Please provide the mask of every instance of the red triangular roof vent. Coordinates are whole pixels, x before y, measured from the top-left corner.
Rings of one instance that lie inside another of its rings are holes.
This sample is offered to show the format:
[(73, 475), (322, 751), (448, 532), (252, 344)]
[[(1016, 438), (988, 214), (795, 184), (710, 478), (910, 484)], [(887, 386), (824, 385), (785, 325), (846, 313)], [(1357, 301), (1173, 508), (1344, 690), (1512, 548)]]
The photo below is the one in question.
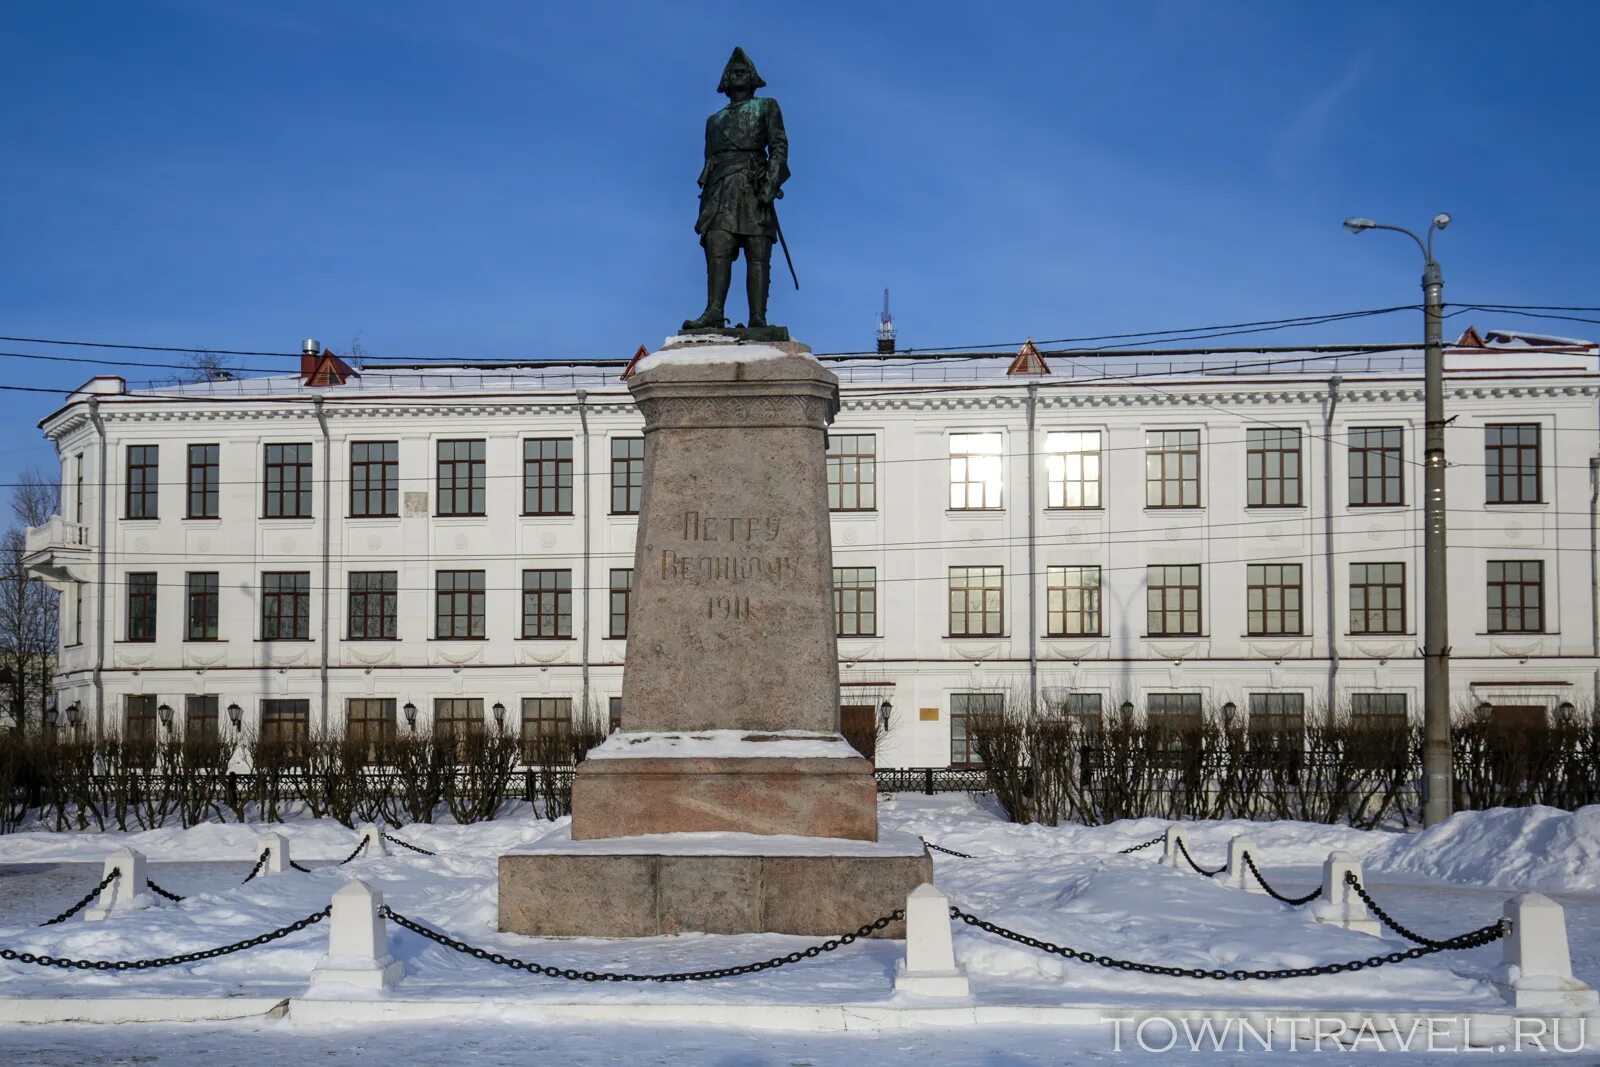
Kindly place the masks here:
[(635, 373), (637, 364), (649, 354), (647, 348), (641, 344), (626, 365), (620, 376), (620, 380), (626, 381)]
[(1051, 372), (1045, 360), (1029, 337), (1025, 342), (1008, 368), (1007, 376), (1030, 375), (1049, 375)]
[(1476, 330), (1475, 326), (1469, 325), (1457, 341), (1453, 347), (1460, 349), (1472, 348), (1477, 349), (1482, 349), (1487, 347), (1483, 339)]
[(344, 385), (350, 377), (359, 377), (359, 373), (328, 349), (323, 349), (319, 356), (302, 355), (301, 370), (304, 385), (311, 387), (330, 387)]

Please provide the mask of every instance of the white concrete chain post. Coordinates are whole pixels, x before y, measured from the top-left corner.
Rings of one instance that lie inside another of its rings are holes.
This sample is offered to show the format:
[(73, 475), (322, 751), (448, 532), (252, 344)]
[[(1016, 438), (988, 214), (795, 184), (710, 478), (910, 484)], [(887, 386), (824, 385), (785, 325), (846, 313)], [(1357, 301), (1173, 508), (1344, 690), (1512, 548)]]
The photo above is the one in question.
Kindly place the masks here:
[(929, 883), (925, 883), (908, 893), (906, 905), (906, 956), (896, 967), (894, 984), (895, 992), (925, 997), (965, 997), (970, 994), (967, 976), (957, 965), (954, 958), (949, 897)]
[(111, 854), (105, 862), (102, 877), (109, 876), (113, 870), (120, 870), (120, 877), (114, 879), (101, 891), (95, 903), (83, 912), (84, 921), (102, 921), (114, 913), (148, 907), (153, 901), (146, 887), (146, 859), (143, 854), (125, 847)]
[(1224, 873), (1216, 878), (1220, 883), (1232, 888), (1265, 895), (1265, 890), (1257, 879), (1249, 871), (1245, 863), (1245, 857), (1247, 853), (1253, 858), (1259, 857), (1259, 851), (1252, 841), (1241, 835), (1232, 838), (1229, 843), (1227, 865)]
[(367, 859), (385, 857), (388, 853), (381, 828), (373, 822), (367, 822), (360, 825), (358, 829), (361, 839), (365, 841), (365, 847), (360, 853), (360, 857)]
[(1374, 936), (1380, 936), (1380, 924), (1346, 880), (1346, 874), (1353, 873), (1358, 881), (1362, 881), (1362, 868), (1359, 859), (1349, 852), (1335, 851), (1329, 855), (1323, 866), (1322, 896), (1310, 909), (1315, 921)]
[(329, 922), (329, 951), (316, 965), (310, 977), (312, 985), (336, 983), (372, 990), (382, 990), (393, 986), (403, 975), (403, 965), (389, 954), (385, 921), (379, 912), (383, 902), (381, 892), (354, 878), (333, 894)]
[(1573, 977), (1563, 908), (1560, 904), (1538, 893), (1526, 893), (1506, 900), (1503, 913), (1512, 926), (1503, 944), (1503, 962), (1496, 975), (1496, 985), (1513, 1008), (1576, 1008), (1593, 1010), (1600, 1001), (1593, 989)]
[(1186, 838), (1183, 832), (1177, 825), (1168, 825), (1163, 841), (1162, 865), (1175, 868), (1181, 869), (1187, 866), (1182, 857), (1180, 846), (1187, 847)]
[(287, 838), (279, 833), (273, 832), (263, 835), (258, 842), (258, 849), (268, 852), (268, 858), (260, 875), (279, 874), (291, 869), (290, 864), (291, 860)]

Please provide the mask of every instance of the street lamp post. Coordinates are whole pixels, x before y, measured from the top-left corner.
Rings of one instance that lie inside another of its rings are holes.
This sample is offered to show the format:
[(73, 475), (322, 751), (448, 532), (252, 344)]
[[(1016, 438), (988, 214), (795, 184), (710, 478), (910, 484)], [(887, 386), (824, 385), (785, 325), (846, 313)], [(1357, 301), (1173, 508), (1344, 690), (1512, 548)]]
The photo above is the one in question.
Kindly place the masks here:
[(1447, 588), (1444, 419), (1443, 401), (1442, 272), (1432, 252), (1433, 235), (1450, 225), (1450, 216), (1441, 212), (1432, 219), (1425, 241), (1408, 229), (1378, 223), (1366, 218), (1348, 218), (1343, 225), (1352, 233), (1378, 229), (1402, 233), (1414, 240), (1425, 257), (1421, 284), (1424, 295), (1425, 340), (1424, 633), (1424, 826), (1433, 826), (1449, 818), (1452, 805), (1452, 761), (1449, 714), (1449, 653), (1447, 625)]

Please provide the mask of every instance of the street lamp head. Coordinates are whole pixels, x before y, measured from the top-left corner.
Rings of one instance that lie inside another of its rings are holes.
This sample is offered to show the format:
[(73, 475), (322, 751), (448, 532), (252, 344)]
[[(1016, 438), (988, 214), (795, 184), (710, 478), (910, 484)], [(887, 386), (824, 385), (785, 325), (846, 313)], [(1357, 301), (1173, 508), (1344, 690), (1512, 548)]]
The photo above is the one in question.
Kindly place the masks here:
[(506, 708), (503, 703), (497, 701), (492, 707), (492, 713), (498, 726), (503, 726), (506, 712)]
[(415, 704), (408, 701), (402, 708), (405, 717), (409, 727), (414, 731), (415, 729), (417, 714), (417, 709)]
[(890, 723), (892, 711), (892, 705), (889, 699), (884, 699), (879, 708), (881, 728), (886, 732), (890, 727)]
[(1373, 220), (1368, 218), (1352, 217), (1346, 219), (1343, 224), (1346, 229), (1353, 234), (1377, 227), (1377, 223)]
[(69, 726), (74, 727), (78, 724), (81, 712), (80, 705), (76, 702), (72, 702), (66, 709), (66, 715)]
[(242, 719), (242, 708), (236, 703), (230, 703), (226, 710), (230, 721), (236, 731), (239, 729)]
[(1432, 221), (1432, 225), (1434, 229), (1442, 231), (1448, 227), (1452, 220), (1450, 214), (1441, 212), (1435, 216)]
[(163, 727), (170, 727), (173, 714), (173, 710), (170, 705), (163, 703), (157, 708), (158, 716)]

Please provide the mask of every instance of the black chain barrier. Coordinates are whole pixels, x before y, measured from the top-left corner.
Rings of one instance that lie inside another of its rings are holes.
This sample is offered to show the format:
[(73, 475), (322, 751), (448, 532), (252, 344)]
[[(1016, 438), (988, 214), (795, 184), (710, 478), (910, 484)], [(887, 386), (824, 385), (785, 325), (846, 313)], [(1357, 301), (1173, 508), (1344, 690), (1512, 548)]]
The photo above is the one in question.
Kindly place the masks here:
[(1193, 858), (1187, 848), (1186, 843), (1182, 837), (1177, 837), (1178, 849), (1182, 856), (1195, 871), (1209, 878), (1222, 873), (1227, 869), (1226, 865), (1215, 869), (1209, 870), (1200, 866)]
[(173, 902), (181, 902), (187, 898), (167, 890), (156, 883), (152, 880), (147, 879), (146, 884), (149, 889), (159, 895)]
[(436, 856), (437, 854), (402, 840), (385, 831), (381, 834), (385, 840), (420, 854), (428, 856)]
[(121, 875), (120, 868), (114, 868), (100, 883), (80, 900), (54, 918), (40, 924), (41, 927), (59, 924), (71, 917), (88, 905), (95, 897)]
[(1130, 854), (1153, 846), (1162, 842), (1165, 838), (1165, 832), (1163, 834), (1144, 842), (1118, 850), (1118, 854)]
[(288, 862), (290, 867), (299, 872), (308, 874), (313, 873), (313, 869), (304, 866), (292, 859)]
[(855, 931), (785, 955), (758, 962), (699, 971), (639, 974), (559, 968), (507, 956), (475, 947), (424, 926), (384, 905), (379, 913), (398, 925), (440, 945), (493, 964), (544, 976), (572, 981), (599, 982), (638, 982), (671, 983), (713, 980), (756, 973), (796, 963), (836, 950), (904, 918), (904, 909), (898, 909), (862, 926)]
[(1267, 894), (1273, 898), (1291, 906), (1300, 906), (1311, 902), (1319, 898), (1322, 894), (1322, 889), (1320, 885), (1313, 891), (1300, 897), (1289, 897), (1274, 889), (1264, 878), (1250, 853), (1246, 850), (1243, 854), (1243, 862), (1258, 883)]
[(326, 907), (321, 910), (278, 929), (244, 940), (227, 945), (174, 956), (134, 960), (96, 960), (74, 959), (18, 951), (7, 948), (0, 949), (0, 960), (12, 961), (41, 966), (51, 966), (69, 969), (110, 971), (143, 970), (204, 961), (266, 944), (313, 925), (328, 917), (331, 909)]
[[(1475, 944), (1460, 944), (1463, 938), (1469, 938), (1471, 933), (1441, 940), (1430, 939), (1402, 925), (1374, 901), (1372, 897), (1352, 872), (1346, 871), (1345, 880), (1383, 924), (1404, 938), (1435, 951), (1451, 949), (1479, 947)], [(1502, 918), (1499, 922), (1505, 933), (1510, 933), (1510, 921)]]
[(950, 855), (954, 857), (968, 859), (975, 858), (970, 854), (957, 851), (928, 841), (924, 838), (921, 838), (922, 843), (927, 847), (938, 852)]
[(253, 880), (261, 871), (264, 867), (271, 853), (270, 848), (262, 851), (250, 873), (248, 874), (241, 884), (245, 884)]
[(1433, 945), (1422, 945), (1381, 955), (1305, 968), (1261, 969), (1181, 968), (1125, 960), (1073, 949), (1012, 931), (951, 906), (951, 917), (1007, 940), (1067, 958), (1107, 968), (1169, 977), (1220, 980), (1275, 980), (1345, 973), (1402, 962), (1443, 951), (1473, 948), (1489, 944), (1509, 934), (1508, 924), (1502, 921)]
[[(343, 866), (354, 860), (364, 851), (368, 844), (369, 838), (363, 836), (353, 851), (343, 859), (331, 866)], [(302, 873), (312, 874), (314, 869), (304, 866), (297, 861), (290, 859), (289, 866)]]

